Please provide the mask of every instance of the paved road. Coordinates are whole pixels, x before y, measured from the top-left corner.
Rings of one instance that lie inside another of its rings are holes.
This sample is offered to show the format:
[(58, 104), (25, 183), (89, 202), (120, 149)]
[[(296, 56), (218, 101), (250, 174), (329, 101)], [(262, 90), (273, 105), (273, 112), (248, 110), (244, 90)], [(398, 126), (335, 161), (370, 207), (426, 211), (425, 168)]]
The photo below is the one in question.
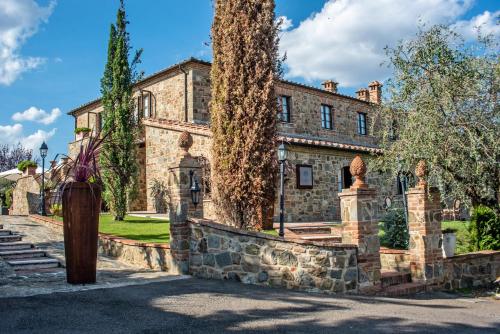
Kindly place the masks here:
[(500, 333), (500, 302), (489, 299), (471, 299), (445, 294), (420, 295), (415, 299), (399, 299), (364, 297), (333, 297), (245, 285), (231, 282), (186, 279), (175, 281), (117, 288), (43, 295), (20, 298), (0, 298), (0, 333), (219, 333), (424, 333)]

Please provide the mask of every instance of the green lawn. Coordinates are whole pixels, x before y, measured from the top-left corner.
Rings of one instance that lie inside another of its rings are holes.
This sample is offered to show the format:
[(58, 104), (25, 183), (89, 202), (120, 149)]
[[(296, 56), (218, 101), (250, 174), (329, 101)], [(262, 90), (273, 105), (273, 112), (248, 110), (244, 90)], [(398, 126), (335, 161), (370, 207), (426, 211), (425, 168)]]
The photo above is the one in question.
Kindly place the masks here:
[(260, 231), (260, 232), (274, 236), (278, 236), (279, 235), (277, 230), (273, 229), (269, 230), (264, 230)]
[[(135, 240), (147, 243), (169, 243), (170, 239), (169, 221), (149, 218), (126, 216), (124, 221), (114, 221), (112, 216), (108, 214), (101, 214), (99, 225), (99, 232), (103, 233), (110, 234), (128, 239)], [(59, 220), (63, 219), (60, 217), (53, 217)]]

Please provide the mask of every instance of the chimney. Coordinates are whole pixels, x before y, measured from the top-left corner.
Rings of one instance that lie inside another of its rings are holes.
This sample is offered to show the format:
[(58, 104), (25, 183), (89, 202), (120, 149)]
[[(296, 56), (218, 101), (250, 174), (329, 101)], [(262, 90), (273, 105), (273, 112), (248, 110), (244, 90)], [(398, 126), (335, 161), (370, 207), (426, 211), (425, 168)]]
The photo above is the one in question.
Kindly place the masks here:
[(324, 90), (334, 93), (337, 93), (337, 87), (338, 83), (334, 81), (330, 80), (328, 80), (322, 83), (323, 88), (324, 86)]
[(356, 92), (357, 94), (357, 98), (364, 101), (370, 101), (370, 99), (369, 90), (365, 88), (361, 88)]
[(375, 104), (379, 104), (381, 103), (382, 95), (382, 85), (379, 81), (374, 81), (369, 84), (369, 101)]

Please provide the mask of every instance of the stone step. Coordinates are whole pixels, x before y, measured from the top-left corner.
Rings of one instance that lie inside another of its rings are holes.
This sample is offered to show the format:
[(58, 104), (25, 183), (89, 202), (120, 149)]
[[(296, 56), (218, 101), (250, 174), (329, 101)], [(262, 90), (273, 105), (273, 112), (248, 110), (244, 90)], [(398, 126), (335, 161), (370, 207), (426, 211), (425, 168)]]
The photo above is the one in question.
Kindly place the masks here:
[(20, 241), (22, 240), (22, 236), (20, 235), (0, 235), (0, 244), (3, 243), (8, 243), (16, 241)]
[(45, 257), (46, 255), (45, 251), (36, 249), (29, 249), (25, 250), (21, 250), (1, 251), (0, 253), (0, 257), (4, 259), (4, 260), (17, 259), (36, 258), (41, 257)]
[(0, 251), (18, 250), (22, 250), (29, 249), (33, 248), (33, 245), (29, 243), (15, 242), (7, 242), (3, 243), (0, 243)]
[(331, 234), (331, 228), (328, 226), (323, 226), (310, 226), (292, 227), (288, 227), (289, 230), (297, 234)]
[(0, 236), (11, 235), (12, 235), (12, 232), (9, 230), (0, 230)]
[(319, 241), (328, 241), (337, 243), (341, 243), (342, 242), (342, 238), (343, 237), (329, 234), (318, 234), (316, 235), (300, 235), (300, 238), (304, 240)]
[(44, 257), (45, 258), (35, 259), (13, 260), (6, 261), (8, 264), (12, 266), (14, 270), (31, 270), (40, 269), (55, 268), (60, 266), (59, 261), (55, 259)]
[(407, 283), (403, 284), (395, 285), (385, 288), (382, 294), (386, 296), (393, 297), (410, 295), (415, 294), (421, 292), (425, 292), (426, 289), (424, 284), (418, 283)]
[(411, 274), (409, 273), (402, 273), (394, 271), (383, 271), (381, 274), (381, 283), (383, 288), (391, 286), (403, 284), (407, 283), (411, 283)]

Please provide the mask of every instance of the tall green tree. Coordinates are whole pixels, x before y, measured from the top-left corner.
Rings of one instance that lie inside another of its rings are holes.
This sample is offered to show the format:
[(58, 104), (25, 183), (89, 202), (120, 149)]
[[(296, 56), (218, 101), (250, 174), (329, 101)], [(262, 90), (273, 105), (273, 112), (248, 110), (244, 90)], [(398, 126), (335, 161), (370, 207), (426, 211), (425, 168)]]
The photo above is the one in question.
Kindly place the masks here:
[(276, 174), (276, 134), (277, 104), (274, 84), (280, 73), (280, 63), (278, 53), (278, 33), (279, 25), (275, 21), (275, 4), (273, 0), (216, 0), (214, 4), (215, 8), (215, 15), (212, 27), (213, 59), (211, 74), (212, 93), (211, 108), (211, 126), (213, 134), (212, 153), (212, 178), (213, 192), (212, 197), (218, 209), (221, 220), (231, 225), (247, 228), (259, 228), (263, 220), (263, 214), (273, 205)]
[(126, 29), (128, 24), (123, 0), (121, 0), (117, 15), (116, 23), (111, 25), (108, 46), (108, 57), (101, 83), (101, 88), (103, 109), (103, 131), (109, 135), (104, 143), (100, 155), (100, 163), (105, 191), (104, 196), (116, 220), (123, 220), (127, 211), (128, 195), (131, 191), (131, 187), (138, 172), (135, 142), (137, 132), (136, 121), (133, 114), (133, 103), (132, 90), (134, 82), (140, 77), (135, 71), (135, 67), (139, 63), (142, 50), (136, 51), (132, 61), (129, 60), (130, 46), (130, 36)]
[(500, 82), (500, 70), (497, 41), (490, 37), (478, 37), (476, 41), (465, 43), (461, 36), (446, 26), (435, 26), (426, 30), (422, 29), (413, 40), (401, 43), (394, 48), (387, 48), (388, 59), (395, 72), (388, 83), (388, 100), (380, 111), (379, 133), (384, 154), (374, 161), (379, 168), (395, 172), (399, 169), (412, 170), (420, 158), (426, 160), (429, 166), (431, 184), (440, 188), (442, 194), (450, 199), (457, 198), (475, 207), (482, 204), (498, 209), (500, 182), (500, 112), (498, 101)]

